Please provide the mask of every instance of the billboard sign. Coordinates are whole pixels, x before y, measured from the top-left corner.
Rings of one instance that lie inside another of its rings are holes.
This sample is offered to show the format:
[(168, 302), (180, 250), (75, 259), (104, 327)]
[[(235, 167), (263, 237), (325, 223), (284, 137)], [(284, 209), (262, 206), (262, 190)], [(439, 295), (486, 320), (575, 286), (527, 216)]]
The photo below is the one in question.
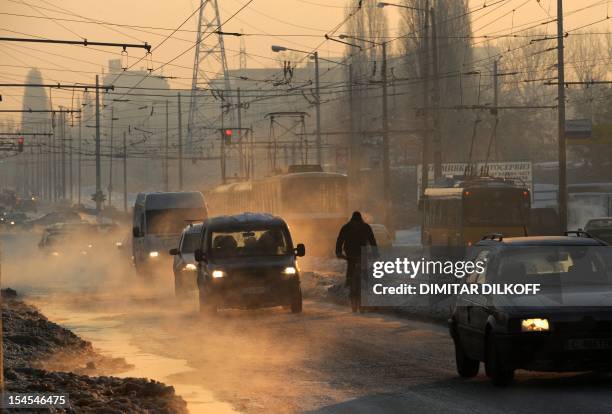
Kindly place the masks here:
[[(494, 177), (513, 179), (523, 181), (533, 195), (533, 183), (532, 162), (528, 161), (517, 161), (515, 162), (488, 162), (490, 163), (480, 162), (474, 163), (475, 173), (478, 175), (486, 175)], [(444, 163), (442, 166), (442, 176), (459, 176), (464, 175), (468, 164), (466, 163)], [(421, 187), (422, 167), (419, 163), (417, 167), (417, 198), (421, 193)], [(434, 169), (433, 164), (429, 164), (428, 177), (429, 186), (434, 185)]]

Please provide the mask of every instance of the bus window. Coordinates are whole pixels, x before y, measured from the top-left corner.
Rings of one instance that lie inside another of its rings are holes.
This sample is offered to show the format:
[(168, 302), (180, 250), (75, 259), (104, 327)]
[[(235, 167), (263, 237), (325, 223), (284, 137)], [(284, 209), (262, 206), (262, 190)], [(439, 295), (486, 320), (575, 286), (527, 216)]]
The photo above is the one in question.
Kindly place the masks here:
[(493, 191), (473, 192), (464, 198), (464, 217), (467, 224), (476, 225), (487, 225), (494, 224), (498, 226), (510, 226), (523, 225), (527, 218), (527, 211), (525, 211), (523, 200), (516, 191), (505, 191), (497, 190)]

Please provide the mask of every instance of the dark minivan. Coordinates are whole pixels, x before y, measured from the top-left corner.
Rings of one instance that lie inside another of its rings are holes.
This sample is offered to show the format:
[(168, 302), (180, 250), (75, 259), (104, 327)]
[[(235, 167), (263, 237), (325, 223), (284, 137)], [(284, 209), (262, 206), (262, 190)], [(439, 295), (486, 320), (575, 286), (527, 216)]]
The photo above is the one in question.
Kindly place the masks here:
[(195, 258), (198, 264), (198, 283), (201, 313), (213, 314), (222, 308), (235, 308), (248, 309), (278, 306), (290, 308), (293, 313), (300, 313), (302, 309), (302, 299), (297, 258), (305, 255), (305, 248), (302, 243), (294, 247), (288, 226), (283, 219), (267, 214), (244, 213), (238, 215), (214, 217), (205, 221), (199, 247), (195, 252)]

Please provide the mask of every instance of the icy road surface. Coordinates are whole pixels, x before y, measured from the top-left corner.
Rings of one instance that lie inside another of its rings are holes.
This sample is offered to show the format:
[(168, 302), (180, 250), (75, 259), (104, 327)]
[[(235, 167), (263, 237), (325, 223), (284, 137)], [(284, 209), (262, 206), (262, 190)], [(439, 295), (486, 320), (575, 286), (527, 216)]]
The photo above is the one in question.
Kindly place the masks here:
[(488, 413), (612, 413), (612, 377), (592, 374), (541, 374), (518, 372), (516, 384), (506, 389), (494, 388), (482, 373), (475, 379), (463, 380), (456, 377), (452, 342), (444, 326), (377, 314), (353, 315), (343, 307), (313, 300), (305, 301), (303, 315), (293, 315), (281, 309), (249, 311), (224, 311), (214, 319), (199, 317), (195, 296), (181, 303), (174, 300), (170, 271), (155, 283), (140, 279), (115, 256), (105, 267), (85, 262), (66, 261), (59, 266), (41, 266), (47, 259), (37, 258), (35, 249), (28, 251), (29, 239), (12, 240), (10, 262), (3, 270), (3, 286), (12, 285), (24, 292), (52, 319), (64, 323), (102, 350), (135, 365), (135, 371), (123, 374), (150, 376), (173, 386), (188, 401), (191, 412), (298, 413)]

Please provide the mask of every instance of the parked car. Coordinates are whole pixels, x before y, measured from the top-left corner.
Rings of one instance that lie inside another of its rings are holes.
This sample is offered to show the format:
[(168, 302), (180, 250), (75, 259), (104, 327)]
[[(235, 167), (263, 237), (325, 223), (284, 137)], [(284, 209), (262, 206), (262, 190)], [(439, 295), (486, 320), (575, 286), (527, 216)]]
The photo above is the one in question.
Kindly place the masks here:
[(179, 240), (178, 247), (170, 250), (169, 254), (174, 256), (173, 265), (173, 270), (175, 281), (175, 296), (183, 296), (193, 290), (197, 290), (197, 264), (195, 260), (194, 253), (199, 244), (203, 227), (202, 224), (194, 224), (192, 223), (185, 228), (182, 233)]
[(609, 244), (612, 244), (612, 217), (604, 217), (592, 219), (587, 222), (584, 230), (592, 236)]
[(82, 221), (81, 217), (78, 213), (71, 211), (54, 211), (46, 214), (36, 219), (30, 220), (25, 222), (23, 226), (30, 228), (42, 227), (44, 228), (55, 224), (64, 223), (74, 223)]
[(0, 216), (0, 225), (4, 226), (5, 230), (15, 230), (22, 227), (28, 218), (26, 214), (22, 212), (10, 212), (8, 213), (2, 213)]
[(472, 377), (478, 374), (480, 362), (484, 362), (486, 373), (495, 385), (508, 385), (512, 380), (516, 369), (559, 372), (566, 371), (612, 370), (612, 269), (609, 246), (583, 232), (578, 232), (577, 237), (561, 236), (545, 236), (510, 238), (492, 237), (475, 244), (468, 256), (468, 260), (486, 262), (484, 272), (468, 274), (462, 283), (472, 284), (539, 283), (542, 291), (534, 295), (458, 295), (449, 323), (450, 333), (454, 341), (457, 371), (461, 377)]
[(103, 251), (107, 251), (115, 237), (118, 228), (116, 224), (98, 224), (83, 222), (78, 222), (74, 223), (59, 223), (45, 228), (38, 246), (41, 252), (56, 257), (73, 257), (78, 255), (85, 256)]
[(293, 313), (300, 313), (302, 309), (302, 296), (297, 258), (305, 255), (305, 248), (302, 243), (294, 247), (289, 229), (285, 221), (281, 218), (265, 214), (244, 213), (239, 215), (215, 217), (204, 221), (200, 244), (195, 253), (195, 258), (198, 263), (198, 283), (201, 313), (213, 314), (222, 308), (240, 308), (244, 309), (279, 306), (290, 308)]

